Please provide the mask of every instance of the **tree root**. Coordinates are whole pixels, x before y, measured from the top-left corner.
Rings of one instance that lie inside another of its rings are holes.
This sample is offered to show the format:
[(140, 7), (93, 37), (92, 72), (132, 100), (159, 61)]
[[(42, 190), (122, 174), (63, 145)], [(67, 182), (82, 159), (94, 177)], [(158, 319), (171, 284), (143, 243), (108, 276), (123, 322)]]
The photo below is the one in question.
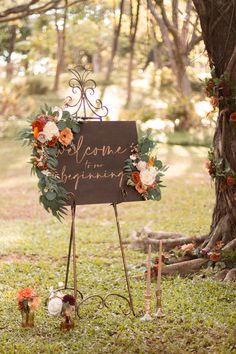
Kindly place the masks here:
[(222, 250), (224, 251), (225, 250), (234, 250), (232, 251), (236, 250), (236, 238), (234, 239), (225, 245)]
[(202, 258), (197, 258), (199, 259), (195, 259), (178, 263), (173, 264), (164, 266), (163, 269), (163, 275), (174, 275), (176, 274), (185, 275), (193, 273), (199, 270), (208, 264), (208, 259)]
[(214, 279), (220, 281), (231, 281), (235, 282), (236, 280), (236, 268), (231, 268), (233, 269), (228, 270), (230, 269), (225, 269), (221, 271), (214, 276)]
[(162, 239), (163, 247), (167, 251), (179, 245), (182, 245), (187, 243), (191, 243), (200, 244), (206, 239), (208, 235), (190, 237), (182, 234), (176, 233), (163, 232), (163, 231), (158, 232), (154, 232), (147, 228), (143, 228), (141, 231), (132, 233), (126, 243), (130, 243), (132, 249), (138, 250), (142, 251), (147, 252), (149, 243), (151, 245), (154, 252), (159, 250), (160, 239), (161, 241)]

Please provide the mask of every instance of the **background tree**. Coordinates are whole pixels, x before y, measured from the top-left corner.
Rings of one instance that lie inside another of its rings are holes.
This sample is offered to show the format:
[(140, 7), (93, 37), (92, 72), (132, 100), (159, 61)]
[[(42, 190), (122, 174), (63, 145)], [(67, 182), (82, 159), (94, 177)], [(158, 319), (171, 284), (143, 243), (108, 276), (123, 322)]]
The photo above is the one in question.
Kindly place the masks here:
[(127, 86), (127, 95), (126, 106), (128, 107), (130, 103), (131, 99), (132, 89), (132, 76), (133, 66), (134, 50), (139, 19), (140, 9), (140, 0), (136, 0), (136, 8), (134, 11), (134, 5), (132, 0), (130, 0), (130, 21), (129, 42), (129, 58), (128, 65)]
[[(194, 12), (192, 0), (187, 0), (185, 4), (178, 0), (173, 0), (170, 9), (163, 0), (148, 0), (148, 7), (160, 31), (161, 37), (165, 50), (168, 55), (168, 59), (170, 67), (176, 79), (176, 88), (181, 100), (184, 102), (188, 100), (191, 96), (192, 92), (191, 86), (187, 71), (187, 68), (189, 64), (189, 54), (197, 44), (201, 41), (202, 37), (198, 29), (198, 17)], [(190, 113), (186, 112), (186, 118), (183, 122), (184, 124), (182, 128), (188, 128), (192, 121), (191, 118)], [(161, 49), (160, 42), (156, 44)], [(181, 13), (180, 7), (185, 9)]]
[(69, 1), (65, 0), (64, 7), (65, 5), (63, 12), (59, 14), (57, 9), (55, 9), (55, 23), (57, 38), (57, 60), (56, 71), (53, 90), (57, 92), (59, 85), (59, 81), (61, 72), (64, 70), (65, 53), (66, 35), (67, 12), (68, 8), (68, 2)]

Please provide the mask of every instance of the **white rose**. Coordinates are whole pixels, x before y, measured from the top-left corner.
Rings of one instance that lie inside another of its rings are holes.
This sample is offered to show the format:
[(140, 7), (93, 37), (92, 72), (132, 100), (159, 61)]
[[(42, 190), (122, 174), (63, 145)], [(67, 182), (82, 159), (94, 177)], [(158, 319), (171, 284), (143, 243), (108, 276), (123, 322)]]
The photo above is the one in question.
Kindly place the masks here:
[(37, 139), (40, 143), (44, 144), (46, 141), (46, 135), (42, 132), (41, 131), (38, 135)]
[(53, 137), (53, 136), (57, 136), (58, 138), (59, 134), (59, 131), (57, 125), (53, 122), (49, 121), (49, 123), (48, 121), (44, 127), (43, 132), (45, 134), (46, 140), (50, 141)]
[(48, 310), (49, 314), (53, 316), (57, 316), (61, 314), (63, 303), (61, 298), (55, 297), (53, 298), (51, 298), (48, 303)]
[(147, 163), (144, 161), (139, 161), (136, 166), (139, 171), (141, 171), (145, 169), (146, 169)]
[(150, 167), (146, 169), (141, 171), (140, 173), (140, 177), (142, 184), (146, 185), (147, 186), (151, 186), (155, 181), (155, 177), (156, 179), (157, 172), (154, 167)]

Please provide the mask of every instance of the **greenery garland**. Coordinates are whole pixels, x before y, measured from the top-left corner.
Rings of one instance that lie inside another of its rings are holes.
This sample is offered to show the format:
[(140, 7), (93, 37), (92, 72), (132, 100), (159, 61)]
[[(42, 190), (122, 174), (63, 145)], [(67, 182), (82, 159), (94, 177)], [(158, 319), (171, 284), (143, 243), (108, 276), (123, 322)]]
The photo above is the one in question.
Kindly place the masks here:
[[(218, 78), (216, 76), (215, 78), (214, 69), (212, 78), (205, 80), (205, 90), (207, 97), (209, 97), (214, 110), (219, 108), (220, 114), (224, 114), (229, 121), (233, 128), (235, 128), (236, 118), (236, 105), (235, 94), (232, 85), (226, 72)], [(225, 158), (221, 157), (215, 157), (214, 150), (212, 147), (208, 152), (208, 159), (206, 162), (206, 167), (209, 173), (213, 180), (218, 179), (225, 185), (232, 186), (236, 184), (236, 174), (231, 168), (228, 162)]]
[(41, 112), (35, 116), (29, 119), (30, 127), (22, 130), (19, 134), (19, 139), (23, 140), (25, 145), (30, 145), (32, 148), (32, 152), (30, 162), (32, 165), (32, 173), (36, 174), (39, 180), (38, 185), (40, 193), (39, 200), (47, 211), (52, 213), (59, 221), (66, 213), (66, 203), (70, 196), (66, 189), (62, 186), (62, 182), (57, 172), (58, 160), (57, 156), (60, 150), (64, 150), (71, 147), (73, 143), (74, 134), (79, 133), (81, 123), (75, 121), (68, 111), (63, 111), (62, 108), (56, 107), (53, 109), (45, 104), (45, 109), (41, 109)]
[(139, 142), (137, 146), (132, 146), (130, 158), (125, 161), (124, 171), (127, 177), (127, 185), (132, 187), (136, 189), (138, 193), (140, 193), (145, 200), (155, 200), (159, 201), (161, 198), (161, 187), (163, 187), (161, 179), (164, 175), (164, 173), (167, 169), (167, 167), (163, 166), (162, 162), (155, 157), (154, 150), (156, 144), (153, 140), (148, 137), (142, 137)]

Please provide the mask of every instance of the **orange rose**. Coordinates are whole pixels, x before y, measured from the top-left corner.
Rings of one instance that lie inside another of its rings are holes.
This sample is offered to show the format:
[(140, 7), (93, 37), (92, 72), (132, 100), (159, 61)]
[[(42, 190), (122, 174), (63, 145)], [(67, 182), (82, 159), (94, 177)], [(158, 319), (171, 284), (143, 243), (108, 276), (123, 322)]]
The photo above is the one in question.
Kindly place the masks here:
[(234, 112), (230, 114), (230, 119), (229, 117), (230, 121), (235, 122), (236, 122), (236, 112)]
[(190, 244), (185, 244), (181, 246), (181, 250), (186, 251), (190, 251), (194, 249), (194, 244), (192, 243), (188, 243)]
[(219, 106), (219, 98), (215, 96), (212, 96), (210, 99), (210, 103), (212, 104), (213, 108), (215, 108)]
[(67, 128), (63, 129), (60, 133), (60, 135), (58, 139), (61, 144), (66, 146), (70, 145), (73, 139), (73, 134), (70, 128)]
[(26, 299), (28, 299), (36, 296), (36, 294), (34, 290), (30, 288), (26, 288), (19, 290), (16, 296), (18, 301), (20, 301), (20, 302)]
[(145, 190), (141, 182), (137, 183), (135, 186), (135, 190), (136, 188), (137, 192), (141, 194), (146, 192), (146, 188)]
[(35, 311), (39, 306), (41, 301), (41, 299), (37, 296), (34, 297), (29, 299), (28, 301), (28, 305), (31, 311)]
[(226, 182), (228, 186), (232, 186), (235, 185), (236, 181), (234, 177), (232, 176), (228, 176), (226, 180)]
[(133, 172), (132, 173), (132, 180), (135, 184), (135, 185), (139, 183), (140, 181), (140, 173), (137, 171)]

